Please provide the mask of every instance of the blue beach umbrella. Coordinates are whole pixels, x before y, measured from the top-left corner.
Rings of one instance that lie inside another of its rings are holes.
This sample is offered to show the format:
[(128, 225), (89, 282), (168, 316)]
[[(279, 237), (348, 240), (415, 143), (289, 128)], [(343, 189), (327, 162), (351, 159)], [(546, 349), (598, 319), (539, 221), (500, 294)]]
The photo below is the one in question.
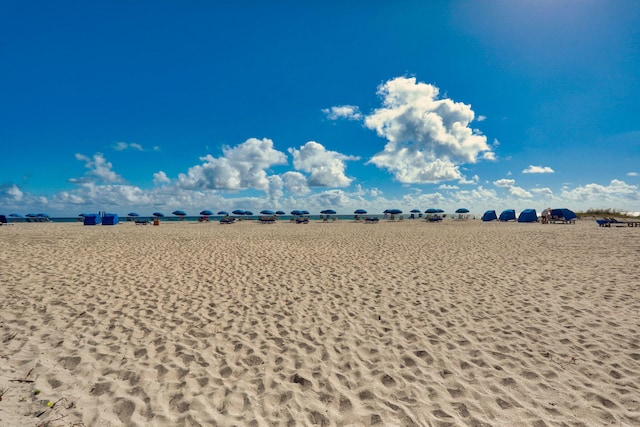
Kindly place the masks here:
[(218, 211), (217, 215), (228, 215), (228, 212), (223, 210), (222, 211)]
[(273, 215), (275, 214), (274, 211), (270, 210), (265, 210), (267, 209), (260, 211), (260, 214), (265, 215)]
[(135, 212), (131, 212), (126, 215), (128, 216), (133, 217), (137, 217), (141, 216), (137, 213)]
[(280, 210), (279, 210), (274, 213), (277, 215), (286, 215), (286, 213), (284, 211)]
[(394, 215), (398, 214), (402, 214), (402, 210), (398, 209), (388, 209), (383, 212), (386, 213)]
[(214, 214), (213, 213), (211, 210), (204, 210), (200, 212), (200, 215), (206, 216), (210, 216)]
[(328, 209), (321, 211), (321, 214), (330, 215), (335, 215), (337, 212), (335, 210), (331, 209)]
[(181, 210), (176, 210), (172, 212), (172, 215), (181, 216), (185, 216), (187, 215), (185, 211)]
[(363, 209), (358, 209), (354, 211), (354, 214), (360, 215), (363, 214), (367, 214), (367, 211)]
[(239, 209), (237, 209), (231, 212), (235, 215), (245, 215), (246, 213), (246, 211)]
[(413, 209), (409, 212), (414, 213), (421, 213), (421, 210), (417, 209)]
[(461, 214), (462, 213), (469, 213), (469, 210), (465, 208), (460, 208), (456, 210), (455, 213)]
[(245, 214), (246, 216), (250, 216), (254, 215), (252, 211), (247, 210), (246, 212), (245, 210)]
[(294, 210), (290, 212), (291, 215), (298, 216), (303, 214), (302, 211), (298, 210)]
[(24, 218), (24, 216), (20, 214), (14, 213), (10, 214), (9, 213), (9, 217), (16, 218)]
[(302, 210), (301, 213), (304, 215), (310, 215), (310, 212), (306, 210)]
[(165, 215), (163, 213), (159, 212), (154, 212), (152, 215), (152, 216), (160, 218), (160, 217), (164, 217)]
[(439, 213), (438, 209), (434, 208), (430, 208), (426, 210), (425, 213), (430, 214), (432, 214)]

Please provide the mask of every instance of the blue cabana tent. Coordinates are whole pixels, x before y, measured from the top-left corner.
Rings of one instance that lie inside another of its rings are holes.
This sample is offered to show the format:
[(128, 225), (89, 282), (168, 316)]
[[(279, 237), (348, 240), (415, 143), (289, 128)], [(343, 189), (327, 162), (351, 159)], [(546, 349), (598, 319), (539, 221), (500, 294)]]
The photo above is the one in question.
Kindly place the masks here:
[(578, 217), (577, 216), (573, 211), (565, 208), (560, 208), (558, 209), (552, 209), (550, 215), (551, 213), (552, 218), (555, 218), (560, 219), (566, 221), (570, 221)]
[(518, 222), (522, 222), (526, 223), (537, 222), (538, 218), (537, 219), (537, 214), (535, 209), (526, 209), (522, 211), (518, 217)]
[(102, 221), (102, 225), (115, 225), (119, 223), (119, 218), (117, 214), (114, 214), (108, 213), (103, 216)]
[(500, 213), (499, 220), (504, 222), (505, 221), (515, 221), (516, 219), (515, 210), (511, 209), (507, 209)]
[(497, 220), (498, 218), (495, 210), (489, 210), (485, 212), (481, 218), (482, 221), (487, 222)]
[(83, 225), (96, 225), (100, 224), (102, 219), (100, 215), (94, 214), (86, 214), (84, 217)]

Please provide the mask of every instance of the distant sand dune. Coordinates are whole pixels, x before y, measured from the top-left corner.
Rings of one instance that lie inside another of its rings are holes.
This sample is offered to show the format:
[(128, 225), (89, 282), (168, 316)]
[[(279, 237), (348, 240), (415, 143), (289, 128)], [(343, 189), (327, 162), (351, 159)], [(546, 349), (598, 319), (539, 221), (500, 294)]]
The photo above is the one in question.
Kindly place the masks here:
[(603, 229), (588, 221), (570, 226), (508, 223), (387, 221), (374, 225), (350, 222), (265, 225), (246, 220), (233, 225), (182, 223), (164, 223), (159, 227), (138, 227), (126, 223), (113, 227), (85, 227), (79, 224), (20, 224), (0, 231), (0, 339), (0, 390), (6, 390), (0, 405), (0, 425), (70, 425), (81, 422), (88, 426), (376, 425), (385, 426), (553, 426), (640, 425), (640, 229)]

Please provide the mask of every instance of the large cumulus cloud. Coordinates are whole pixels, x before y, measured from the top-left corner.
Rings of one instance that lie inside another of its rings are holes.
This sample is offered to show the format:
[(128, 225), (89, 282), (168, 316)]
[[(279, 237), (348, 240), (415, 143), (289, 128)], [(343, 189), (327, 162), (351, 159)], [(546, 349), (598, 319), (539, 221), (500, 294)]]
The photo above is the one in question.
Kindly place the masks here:
[(249, 188), (261, 190), (268, 190), (271, 184), (266, 170), (273, 166), (287, 164), (287, 159), (285, 154), (274, 149), (272, 140), (267, 138), (259, 139), (252, 138), (232, 148), (226, 146), (223, 150), (223, 156), (218, 158), (208, 155), (200, 159), (204, 163), (192, 167), (184, 174), (179, 175), (177, 184), (180, 188), (187, 189), (212, 190), (241, 190)]
[(293, 164), (296, 169), (309, 173), (308, 181), (308, 185), (314, 187), (347, 187), (353, 180), (345, 175), (346, 166), (344, 161), (353, 160), (358, 160), (360, 157), (349, 156), (333, 151), (328, 150), (322, 145), (314, 141), (310, 141), (298, 149), (291, 148), (287, 151), (293, 156)]
[(393, 173), (398, 181), (405, 183), (429, 183), (463, 178), (458, 166), (464, 164), (475, 163), (479, 158), (492, 159), (493, 155), (485, 137), (469, 127), (475, 116), (470, 105), (448, 99), (439, 99), (439, 89), (433, 85), (416, 82), (415, 78), (398, 77), (385, 83), (379, 87), (378, 93), (382, 98), (383, 106), (365, 118), (365, 126), (387, 140), (384, 150), (374, 155), (368, 162)]

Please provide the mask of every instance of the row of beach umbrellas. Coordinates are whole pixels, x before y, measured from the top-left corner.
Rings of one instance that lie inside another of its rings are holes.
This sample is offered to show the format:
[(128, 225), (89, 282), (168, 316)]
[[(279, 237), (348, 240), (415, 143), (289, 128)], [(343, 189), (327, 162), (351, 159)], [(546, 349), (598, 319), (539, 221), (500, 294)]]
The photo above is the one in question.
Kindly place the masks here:
[[(202, 216), (229, 215), (227, 211), (223, 210), (216, 212), (209, 210), (203, 210), (198, 214)], [(275, 211), (266, 209), (259, 212), (262, 215), (286, 215), (285, 211), (279, 210)], [(243, 216), (251, 216), (255, 214), (251, 211), (238, 209), (231, 212), (233, 213), (231, 214)], [(291, 210), (290, 214), (296, 216), (310, 215), (310, 212), (306, 210), (296, 210)], [(444, 209), (430, 208), (424, 211), (424, 213), (429, 214), (445, 213)], [(393, 208), (395, 209), (387, 209), (382, 213), (395, 215), (398, 214), (403, 214), (402, 210)], [(174, 210), (171, 215), (184, 217), (188, 215), (184, 210)], [(320, 214), (327, 215), (334, 215), (338, 213), (332, 209), (325, 209), (320, 212)], [(363, 215), (368, 213), (368, 211), (364, 209), (356, 209), (353, 213), (357, 215)], [(469, 213), (469, 210), (465, 208), (459, 208), (454, 212), (458, 214)], [(166, 217), (162, 212), (155, 212), (150, 216), (159, 217)], [(137, 212), (130, 212), (127, 216), (136, 217), (140, 216)], [(418, 209), (412, 209), (409, 213), (422, 213), (422, 211)], [(36, 214), (39, 216), (47, 214)], [(10, 216), (17, 215), (18, 214), (13, 214)], [(84, 216), (84, 214), (80, 214), (80, 216)]]

